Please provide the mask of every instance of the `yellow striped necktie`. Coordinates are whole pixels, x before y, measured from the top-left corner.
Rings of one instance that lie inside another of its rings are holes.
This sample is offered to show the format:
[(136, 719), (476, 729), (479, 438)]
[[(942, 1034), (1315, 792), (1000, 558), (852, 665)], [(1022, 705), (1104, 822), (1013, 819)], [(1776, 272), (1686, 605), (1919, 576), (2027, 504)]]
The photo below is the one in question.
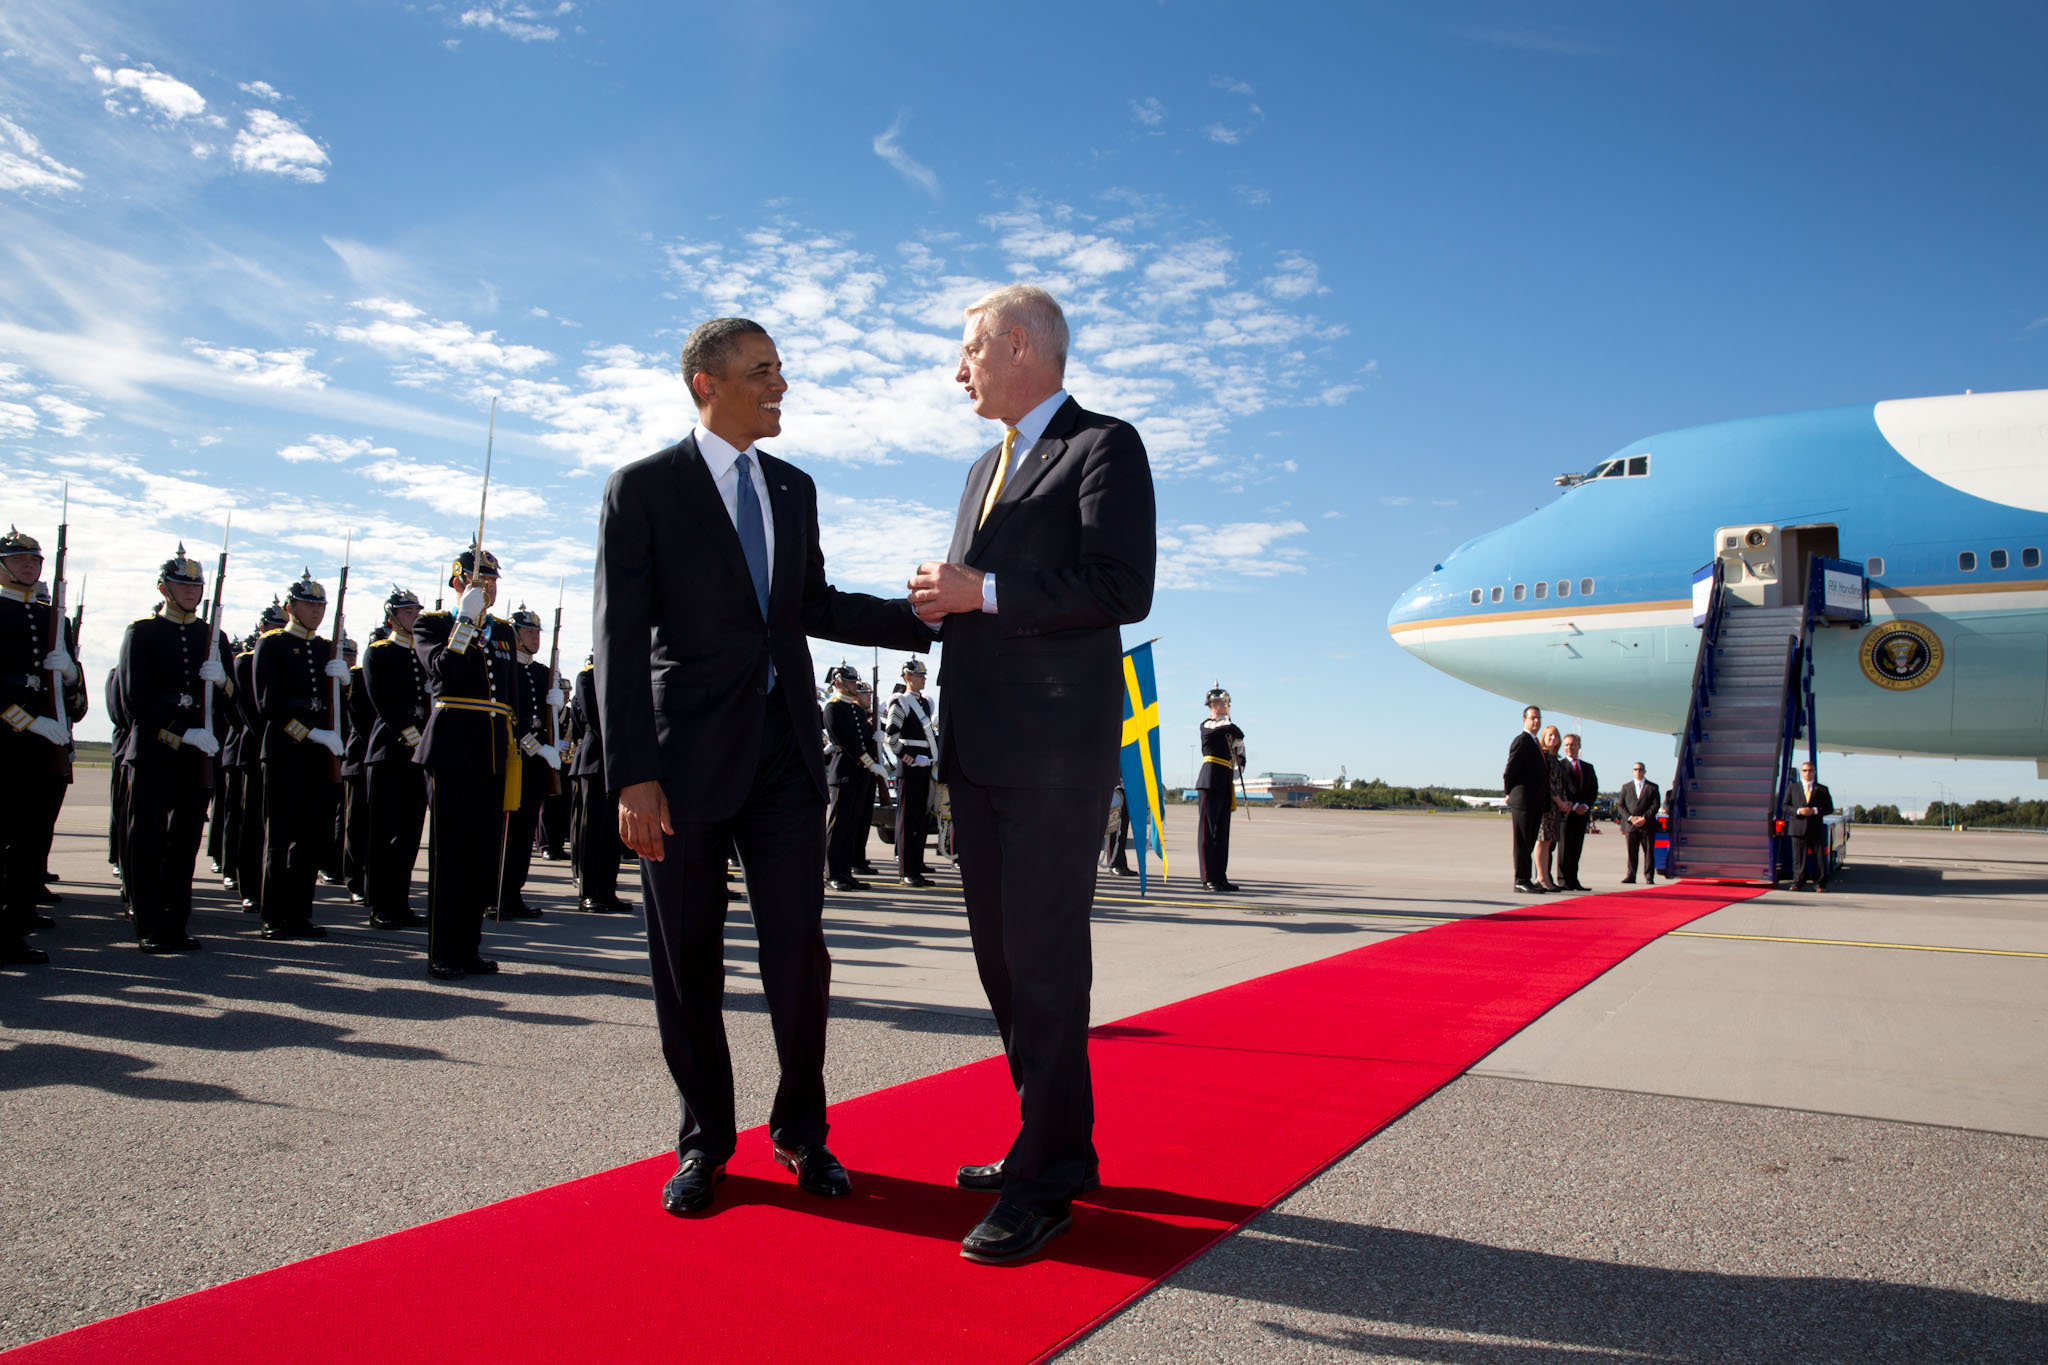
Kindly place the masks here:
[(1019, 432), (1017, 428), (1006, 426), (1000, 456), (982, 505), (977, 529), (984, 524), (999, 496), (1006, 480), (1007, 467)]

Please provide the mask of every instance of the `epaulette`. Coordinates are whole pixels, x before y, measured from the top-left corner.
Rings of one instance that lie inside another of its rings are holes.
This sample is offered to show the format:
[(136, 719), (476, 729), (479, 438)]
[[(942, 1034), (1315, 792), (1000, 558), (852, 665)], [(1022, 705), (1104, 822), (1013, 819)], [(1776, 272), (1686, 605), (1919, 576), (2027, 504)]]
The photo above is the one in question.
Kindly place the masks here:
[(142, 624), (161, 619), (163, 619), (157, 615), (153, 613), (143, 617), (137, 618), (130, 625)]
[(583, 672), (594, 672), (594, 663), (586, 663), (579, 671), (579, 675)]
[(287, 633), (285, 627), (280, 627), (261, 632), (259, 639), (267, 639), (274, 636)]
[(420, 620), (451, 616), (451, 612), (444, 610), (433, 610), (422, 613), (422, 616), (415, 619)]
[(399, 645), (403, 647), (399, 642), (389, 637), (386, 637), (372, 641), (369, 647), (372, 649), (379, 647), (390, 645)]

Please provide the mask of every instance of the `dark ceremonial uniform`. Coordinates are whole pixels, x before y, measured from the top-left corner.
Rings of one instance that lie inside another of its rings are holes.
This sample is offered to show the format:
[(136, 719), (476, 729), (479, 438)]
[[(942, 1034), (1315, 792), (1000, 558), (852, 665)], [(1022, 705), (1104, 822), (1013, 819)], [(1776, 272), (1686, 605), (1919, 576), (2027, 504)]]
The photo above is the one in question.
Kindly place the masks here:
[[(224, 886), (230, 890), (239, 889), (240, 827), (247, 772), (250, 731), (238, 700), (224, 696), (216, 699), (215, 720), (223, 744), (216, 766), (216, 782), (209, 819), (209, 850), (217, 860)], [(223, 649), (222, 662), (233, 678), (236, 651), (232, 642)]]
[(43, 889), (45, 843), (41, 831), (53, 827), (69, 768), (65, 749), (29, 728), (38, 719), (55, 719), (58, 701), (42, 663), (51, 651), (50, 610), (32, 602), (33, 588), (0, 587), (0, 722), (0, 773), (4, 773), (9, 810), (0, 827), (0, 962), (46, 960), (22, 940), (37, 927), (37, 905)]
[(604, 743), (596, 695), (594, 666), (588, 662), (576, 676), (572, 706), (576, 743), (571, 769), (577, 796), (577, 836), (573, 844), (574, 864), (583, 909), (603, 911), (625, 909), (616, 892), (622, 850), (618, 827), (618, 795), (607, 788), (604, 776)]
[(529, 874), (541, 804), (547, 793), (549, 768), (537, 751), (547, 740), (545, 695), (552, 681), (546, 663), (536, 660), (518, 661), (515, 655), (513, 701), (515, 742), (522, 750), (521, 777), (516, 808), (508, 813), (504, 867), (497, 903), (501, 918), (520, 918), (538, 915), (540, 911), (524, 904), (522, 892)]
[(311, 731), (328, 727), (331, 681), (323, 673), (335, 647), (295, 623), (263, 634), (254, 653), (253, 672), (258, 711), (263, 723), (262, 741), (264, 832), (263, 887), (260, 906), (266, 934), (273, 937), (313, 936), (312, 909), (319, 860), (332, 838), (335, 762), (329, 750), (312, 738)]
[[(47, 798), (36, 808), (41, 817), (35, 827), (23, 836), (29, 841), (29, 857), (36, 870), (37, 894), (45, 903), (56, 900), (48, 890), (48, 861), (54, 839), (55, 827), (75, 772), (75, 743), (66, 743), (62, 763), (50, 773), (54, 784)], [(64, 717), (67, 724), (73, 727), (87, 715), (89, 696), (81, 669), (74, 678), (63, 681)], [(58, 624), (66, 652), (76, 661), (79, 654), (69, 619), (60, 619)], [(39, 589), (35, 609), (47, 618), (49, 603), (48, 596)]]
[(512, 736), (513, 704), (517, 689), (515, 632), (509, 621), (488, 615), (474, 627), (446, 611), (421, 614), (414, 628), (415, 649), (427, 675), (432, 707), (417, 757), (429, 774), (429, 800), (433, 818), (430, 855), (429, 960), (460, 969), (478, 961), (484, 914), (495, 903), (499, 888), (507, 809), (519, 792), (521, 756)]
[(891, 696), (885, 718), (885, 732), (897, 763), (898, 795), (896, 846), (899, 879), (914, 882), (925, 878), (925, 841), (930, 829), (931, 780), (937, 751), (937, 732), (931, 701), (907, 690)]
[(1201, 722), (1200, 735), (1202, 758), (1195, 782), (1199, 793), (1200, 838), (1198, 843), (1199, 869), (1204, 885), (1213, 889), (1232, 889), (1227, 874), (1228, 868), (1231, 816), (1236, 804), (1235, 780), (1244, 767), (1244, 735), (1232, 720), (1210, 717)]
[(342, 806), (337, 834), (340, 845), (342, 878), (352, 901), (361, 904), (367, 901), (366, 875), (370, 820), (366, 765), (368, 743), (375, 720), (361, 663), (351, 667), (345, 707)]
[[(129, 765), (124, 855), (130, 907), (138, 940), (146, 944), (183, 941), (191, 913), (191, 888), (213, 776), (214, 760), (183, 737), (205, 727), (205, 688), (198, 671), (215, 651), (224, 660), (231, 648), (224, 636), (211, 632), (205, 620), (166, 604), (160, 613), (135, 620), (125, 630), (117, 669), (118, 687), (128, 722), (122, 755)], [(233, 704), (226, 692), (215, 691), (215, 711)]]
[(363, 664), (365, 691), (374, 719), (368, 735), (365, 763), (370, 821), (370, 838), (365, 893), (373, 927), (396, 927), (417, 921), (408, 899), (427, 809), (427, 775), (416, 759), (416, 748), (424, 734), (430, 703), (425, 667), (413, 649), (413, 637), (395, 635), (371, 642)]
[(854, 869), (864, 861), (874, 802), (874, 725), (865, 707), (835, 691), (824, 706), (824, 721), (827, 744), (826, 780), (830, 792), (827, 821), (827, 870), (830, 881), (845, 883), (855, 881)]
[(130, 726), (122, 693), (120, 672), (117, 668), (108, 672), (104, 693), (111, 727), (109, 786), (108, 862), (116, 869), (117, 886), (126, 914), (128, 897), (124, 866), (125, 828), (127, 813), (126, 799), (130, 766), (124, 755)]
[(235, 704), (242, 728), (242, 778), (237, 819), (234, 858), (237, 886), (245, 911), (260, 910), (264, 856), (264, 767), (262, 761), (264, 727), (258, 710), (254, 680), (254, 652), (260, 633), (235, 654), (230, 673)]

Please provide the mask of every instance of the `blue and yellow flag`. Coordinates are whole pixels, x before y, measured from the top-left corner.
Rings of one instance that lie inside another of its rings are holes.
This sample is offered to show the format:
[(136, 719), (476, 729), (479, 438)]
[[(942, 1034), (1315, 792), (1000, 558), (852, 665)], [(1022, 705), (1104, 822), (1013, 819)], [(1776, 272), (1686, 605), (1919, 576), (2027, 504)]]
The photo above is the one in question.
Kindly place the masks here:
[(1140, 895), (1146, 890), (1146, 849), (1158, 852), (1163, 876), (1168, 870), (1162, 835), (1163, 795), (1158, 702), (1151, 646), (1150, 641), (1125, 652), (1122, 661), (1125, 687), (1121, 763), (1126, 808), (1129, 813), (1138, 861)]

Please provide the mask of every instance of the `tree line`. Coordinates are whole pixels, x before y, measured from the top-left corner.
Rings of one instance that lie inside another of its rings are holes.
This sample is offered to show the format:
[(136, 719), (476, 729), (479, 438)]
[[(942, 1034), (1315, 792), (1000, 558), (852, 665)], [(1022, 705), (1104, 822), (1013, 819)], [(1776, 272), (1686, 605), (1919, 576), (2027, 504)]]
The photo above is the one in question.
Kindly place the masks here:
[(1947, 826), (1960, 825), (1999, 828), (2048, 828), (2048, 801), (2012, 799), (1969, 802), (1932, 802), (1920, 820), (1909, 819), (1894, 805), (1850, 806), (1849, 815), (1852, 822), (1870, 824)]

